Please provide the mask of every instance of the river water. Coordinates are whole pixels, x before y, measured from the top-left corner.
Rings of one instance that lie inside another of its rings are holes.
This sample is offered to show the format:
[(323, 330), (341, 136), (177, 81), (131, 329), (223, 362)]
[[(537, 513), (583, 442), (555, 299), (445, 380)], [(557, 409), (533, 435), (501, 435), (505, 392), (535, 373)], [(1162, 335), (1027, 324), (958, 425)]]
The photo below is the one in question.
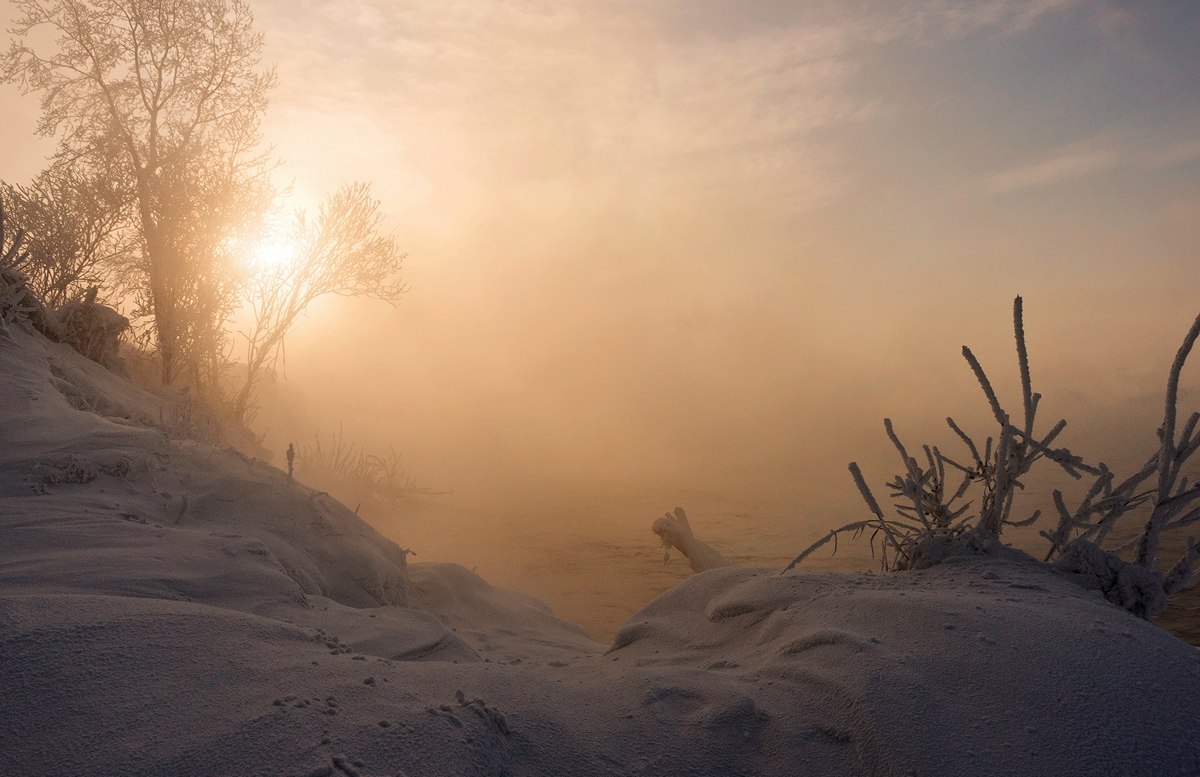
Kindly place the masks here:
[[(600, 642), (609, 642), (617, 628), (643, 605), (692, 574), (688, 562), (675, 551), (666, 563), (663, 550), (650, 528), (655, 518), (676, 506), (647, 493), (627, 493), (585, 498), (542, 499), (523, 507), (496, 508), (452, 497), (412, 498), (381, 517), (368, 516), (384, 535), (416, 552), (415, 561), (451, 561), (473, 569), (493, 585), (526, 592), (546, 602), (561, 617), (581, 626)], [(676, 495), (689, 516), (695, 535), (720, 551), (733, 565), (781, 568), (828, 529), (860, 516), (822, 517), (766, 500), (726, 499), (702, 494)], [(846, 571), (880, 570), (866, 538), (840, 540), (836, 555), (828, 545), (804, 561), (804, 568)], [(1199, 586), (1178, 597), (1158, 622), (1193, 644), (1200, 645), (1200, 590)], [(1008, 540), (1035, 553), (1045, 542), (1028, 530)], [(1173, 559), (1182, 548), (1183, 537), (1166, 542), (1164, 557)]]

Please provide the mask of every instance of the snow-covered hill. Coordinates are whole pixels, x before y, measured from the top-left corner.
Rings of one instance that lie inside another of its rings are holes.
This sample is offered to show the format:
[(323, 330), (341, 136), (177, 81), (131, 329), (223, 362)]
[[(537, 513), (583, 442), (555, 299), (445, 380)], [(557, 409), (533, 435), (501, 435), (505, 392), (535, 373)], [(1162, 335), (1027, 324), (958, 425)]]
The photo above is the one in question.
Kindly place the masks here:
[(235, 452), (169, 439), (156, 428), (158, 401), (63, 346), (12, 325), (0, 335), (0, 769), (4, 775), (1014, 775), (1200, 775), (1200, 651), (1020, 556), (961, 559), (923, 572), (891, 576), (818, 574), (723, 568), (697, 575), (635, 613), (607, 649), (527, 595), (496, 589), (462, 566), (408, 562), (405, 552), (334, 500)]

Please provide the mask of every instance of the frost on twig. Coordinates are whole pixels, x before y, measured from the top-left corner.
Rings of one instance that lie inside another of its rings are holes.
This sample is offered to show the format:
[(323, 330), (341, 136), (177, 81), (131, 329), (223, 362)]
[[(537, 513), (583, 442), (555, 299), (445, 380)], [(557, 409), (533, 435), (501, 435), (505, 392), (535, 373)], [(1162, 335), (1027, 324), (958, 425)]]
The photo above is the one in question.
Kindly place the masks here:
[(1186, 478), (1181, 478), (1183, 465), (1200, 444), (1195, 435), (1198, 417), (1194, 413), (1187, 423), (1180, 438), (1176, 440), (1175, 433), (1179, 382), (1183, 366), (1200, 333), (1200, 316), (1198, 316), (1186, 336), (1175, 358), (1168, 377), (1163, 424), (1159, 431), (1160, 443), (1157, 466), (1158, 482), (1155, 491), (1154, 508), (1138, 543), (1136, 560), (1138, 564), (1154, 568), (1162, 532), (1168, 529), (1186, 526), (1200, 519), (1200, 507), (1193, 504), (1200, 495), (1200, 483), (1189, 486)]
[[(950, 429), (964, 444), (970, 457), (965, 464), (944, 454), (937, 446), (922, 445), (923, 462), (910, 455), (890, 419), (884, 420), (885, 432), (901, 458), (901, 472), (886, 484), (893, 500), (894, 517), (886, 517), (855, 463), (850, 466), (853, 479), (875, 519), (845, 526), (831, 534), (872, 528), (882, 537), (885, 567), (893, 569), (913, 568), (943, 557), (947, 547), (957, 542), (970, 547), (989, 547), (1007, 525), (1027, 525), (1039, 519), (1040, 512), (1014, 521), (1011, 514), (1016, 490), (1023, 488), (1022, 478), (1041, 457), (1052, 460), (1071, 473), (1090, 468), (1067, 450), (1050, 448), (1067, 423), (1059, 420), (1041, 440), (1033, 434), (1040, 395), (1033, 392), (1023, 321), (1022, 301), (1018, 296), (1013, 305), (1014, 332), (1021, 380), (1023, 416), (1019, 427), (1012, 423), (978, 358), (964, 345), (962, 353), (980, 386), (999, 428), (996, 438), (989, 437), (982, 448), (949, 416), (946, 420)], [(833, 537), (827, 535), (800, 555), (790, 568)], [(974, 489), (976, 498), (967, 499)]]

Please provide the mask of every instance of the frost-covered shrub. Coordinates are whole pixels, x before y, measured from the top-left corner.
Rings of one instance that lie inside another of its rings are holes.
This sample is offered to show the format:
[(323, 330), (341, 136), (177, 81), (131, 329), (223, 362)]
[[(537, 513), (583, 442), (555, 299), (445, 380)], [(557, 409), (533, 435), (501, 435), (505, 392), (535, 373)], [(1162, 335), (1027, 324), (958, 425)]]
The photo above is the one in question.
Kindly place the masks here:
[(78, 299), (66, 302), (55, 310), (47, 303), (47, 297), (32, 283), (27, 273), (30, 263), (25, 232), (21, 229), (10, 229), (1, 200), (0, 202), (0, 325), (21, 320), (53, 340), (67, 343), (84, 355), (110, 368), (119, 368), (121, 361), (117, 353), (121, 336), (129, 327), (129, 321), (114, 309), (96, 302), (96, 287), (92, 288)]
[(1162, 579), (1151, 570), (1143, 566), (1125, 561), (1115, 553), (1107, 551), (1086, 540), (1077, 540), (1068, 545), (1066, 550), (1057, 560), (1055, 566), (1062, 570), (1076, 575), (1084, 586), (1100, 590), (1108, 600), (1142, 617), (1147, 617), (1160, 611), (1165, 607), (1167, 595)]
[[(1052, 446), (1067, 424), (1061, 419), (1042, 435), (1034, 430), (1040, 395), (1032, 390), (1021, 297), (1014, 300), (1014, 329), (1022, 392), (1020, 425), (1001, 404), (983, 368), (967, 346), (962, 352), (983, 391), (999, 430), (980, 447), (951, 417), (946, 422), (963, 444), (967, 457), (950, 458), (936, 446), (921, 445), (921, 458), (911, 455), (888, 418), (884, 422), (886, 433), (900, 457), (902, 469), (888, 484), (895, 513), (885, 514), (856, 463), (849, 464), (851, 475), (873, 517), (834, 529), (800, 553), (784, 571), (790, 570), (819, 548), (846, 533), (871, 532), (872, 549), (878, 543), (884, 568), (895, 570), (929, 567), (952, 555), (994, 552), (1005, 526), (1034, 526), (1042, 517), (1041, 509), (1019, 519), (1013, 516), (1014, 498), (1023, 478), (1038, 461), (1048, 459), (1077, 481), (1088, 475), (1094, 479), (1078, 506), (1070, 510), (1060, 489), (1053, 492), (1056, 526), (1039, 533), (1050, 542), (1045, 560), (1078, 577), (1083, 584), (1101, 590), (1109, 600), (1144, 618), (1161, 611), (1169, 596), (1200, 581), (1200, 542), (1191, 538), (1183, 557), (1168, 570), (1159, 569), (1158, 552), (1163, 533), (1200, 523), (1200, 483), (1190, 483), (1182, 473), (1186, 462), (1200, 447), (1200, 413), (1193, 413), (1177, 436), (1177, 405), (1180, 375), (1185, 362), (1200, 333), (1200, 316), (1193, 324), (1175, 358), (1168, 377), (1163, 424), (1158, 431), (1160, 446), (1141, 469), (1120, 481), (1104, 463), (1091, 465), (1065, 448)], [(1118, 520), (1138, 508), (1150, 508), (1150, 517), (1132, 540), (1108, 552), (1101, 547)], [(1130, 561), (1118, 554), (1133, 549)]]
[(406, 474), (401, 454), (389, 446), (388, 455), (370, 454), (365, 447), (347, 439), (340, 428), (337, 433), (323, 441), (319, 430), (311, 444), (302, 444), (294, 449), (295, 475), (305, 482), (326, 490), (348, 503), (375, 505), (391, 505), (416, 495), (434, 495), (441, 493), (429, 488), (419, 486)]
[(94, 289), (82, 299), (69, 302), (58, 309), (57, 313), (66, 341), (81, 354), (113, 370), (120, 371), (123, 364), (119, 351), (122, 335), (130, 329), (130, 321), (112, 308), (96, 302)]
[(31, 469), (25, 480), (36, 494), (45, 494), (48, 487), (64, 484), (87, 484), (102, 476), (125, 478), (130, 474), (133, 464), (129, 457), (117, 451), (101, 451), (85, 455), (71, 454), (52, 461), (40, 462)]
[(36, 314), (41, 305), (28, 289), (27, 278), (17, 269), (28, 254), (25, 244), (25, 233), (19, 229), (14, 230), (9, 227), (2, 201), (0, 201), (0, 325), (20, 320), (28, 320), (30, 316)]

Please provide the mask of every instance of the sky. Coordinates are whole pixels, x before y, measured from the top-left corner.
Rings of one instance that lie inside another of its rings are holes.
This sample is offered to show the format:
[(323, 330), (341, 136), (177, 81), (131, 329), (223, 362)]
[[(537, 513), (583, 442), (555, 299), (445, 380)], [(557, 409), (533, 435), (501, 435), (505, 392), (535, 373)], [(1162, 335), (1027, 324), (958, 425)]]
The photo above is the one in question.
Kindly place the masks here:
[[(1149, 452), (1166, 370), (1200, 301), (1200, 4), (1096, 0), (831, 2), (432, 0), (255, 0), (252, 5), (280, 80), (264, 123), (293, 206), (310, 207), (345, 181), (370, 180), (403, 249), (409, 292), (395, 307), (357, 299), (317, 304), (288, 343), (285, 384), (258, 417), (270, 447), (337, 427), (370, 447), (396, 446), (419, 482), (471, 494), (526, 498), (545, 491), (656, 489), (670, 508), (675, 495), (705, 489), (842, 511), (858, 499), (844, 467), (853, 458), (881, 468), (891, 455), (880, 422), (887, 415), (913, 440), (942, 440), (946, 414), (982, 422), (986, 408), (958, 351), (969, 343), (1015, 405), (1010, 306), (1023, 294), (1036, 385), (1045, 395), (1046, 425), (1066, 415), (1078, 446), (1109, 458)], [(38, 104), (4, 84), (5, 123), (0, 128), (0, 179), (22, 181), (36, 173), (53, 144), (31, 137)]]

